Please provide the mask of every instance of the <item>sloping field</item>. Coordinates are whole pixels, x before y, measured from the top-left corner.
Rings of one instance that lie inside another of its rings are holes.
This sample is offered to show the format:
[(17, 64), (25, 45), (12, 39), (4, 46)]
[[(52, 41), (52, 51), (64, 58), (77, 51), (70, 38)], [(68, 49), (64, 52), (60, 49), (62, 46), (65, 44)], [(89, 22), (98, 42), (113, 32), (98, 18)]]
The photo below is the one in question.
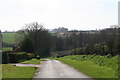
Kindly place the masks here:
[(3, 37), (3, 42), (11, 44), (15, 43), (15, 39), (16, 33), (14, 32), (9, 33), (5, 32), (7, 33), (2, 33)]

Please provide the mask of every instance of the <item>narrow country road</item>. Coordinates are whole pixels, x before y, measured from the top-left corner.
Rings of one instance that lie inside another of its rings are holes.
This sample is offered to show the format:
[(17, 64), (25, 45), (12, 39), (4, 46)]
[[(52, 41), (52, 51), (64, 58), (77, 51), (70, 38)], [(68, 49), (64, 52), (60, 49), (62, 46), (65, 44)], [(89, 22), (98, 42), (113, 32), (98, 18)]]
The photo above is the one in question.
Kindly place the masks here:
[[(36, 74), (35, 74), (34, 78), (89, 78), (89, 77), (79, 72), (73, 68), (67, 65), (60, 62), (61, 61), (47, 59), (47, 61), (42, 61), (39, 68), (38, 69)], [(90, 78), (89, 80), (91, 80)]]

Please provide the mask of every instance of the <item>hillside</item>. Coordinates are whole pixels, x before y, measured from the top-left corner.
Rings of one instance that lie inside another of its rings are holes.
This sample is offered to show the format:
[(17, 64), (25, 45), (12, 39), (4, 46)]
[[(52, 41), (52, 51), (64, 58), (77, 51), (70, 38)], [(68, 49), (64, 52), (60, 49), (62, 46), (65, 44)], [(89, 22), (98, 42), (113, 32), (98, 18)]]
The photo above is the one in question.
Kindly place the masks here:
[(3, 37), (3, 42), (11, 44), (15, 43), (15, 34), (17, 33), (13, 32), (9, 33), (10, 32), (4, 32), (6, 33), (2, 33)]

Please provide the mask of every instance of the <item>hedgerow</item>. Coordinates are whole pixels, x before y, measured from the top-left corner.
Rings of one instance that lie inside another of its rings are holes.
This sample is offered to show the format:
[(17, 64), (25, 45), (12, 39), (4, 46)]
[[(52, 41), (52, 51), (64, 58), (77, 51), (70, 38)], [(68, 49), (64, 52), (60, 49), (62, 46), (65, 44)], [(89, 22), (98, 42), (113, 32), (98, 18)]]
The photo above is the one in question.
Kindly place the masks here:
[(36, 57), (36, 55), (32, 53), (20, 52), (16, 52), (18, 53), (8, 53), (2, 54), (2, 63), (15, 63), (20, 62), (26, 60), (31, 59), (35, 57)]

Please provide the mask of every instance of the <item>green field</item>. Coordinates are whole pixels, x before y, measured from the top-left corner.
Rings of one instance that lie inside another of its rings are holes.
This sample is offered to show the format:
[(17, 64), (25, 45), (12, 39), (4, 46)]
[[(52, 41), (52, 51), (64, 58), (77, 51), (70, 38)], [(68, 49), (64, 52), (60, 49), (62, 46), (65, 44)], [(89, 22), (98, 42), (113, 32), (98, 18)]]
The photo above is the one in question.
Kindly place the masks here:
[(83, 73), (93, 78), (118, 78), (118, 64), (117, 59), (118, 61), (118, 56), (113, 57), (109, 58), (105, 56), (101, 56), (85, 55), (75, 55), (71, 56), (67, 56), (60, 58), (56, 58), (62, 62), (71, 66)]
[(3, 37), (3, 42), (12, 44), (15, 43), (15, 39), (16, 33), (12, 32), (14, 33), (9, 33), (5, 32), (7, 33), (2, 33)]

